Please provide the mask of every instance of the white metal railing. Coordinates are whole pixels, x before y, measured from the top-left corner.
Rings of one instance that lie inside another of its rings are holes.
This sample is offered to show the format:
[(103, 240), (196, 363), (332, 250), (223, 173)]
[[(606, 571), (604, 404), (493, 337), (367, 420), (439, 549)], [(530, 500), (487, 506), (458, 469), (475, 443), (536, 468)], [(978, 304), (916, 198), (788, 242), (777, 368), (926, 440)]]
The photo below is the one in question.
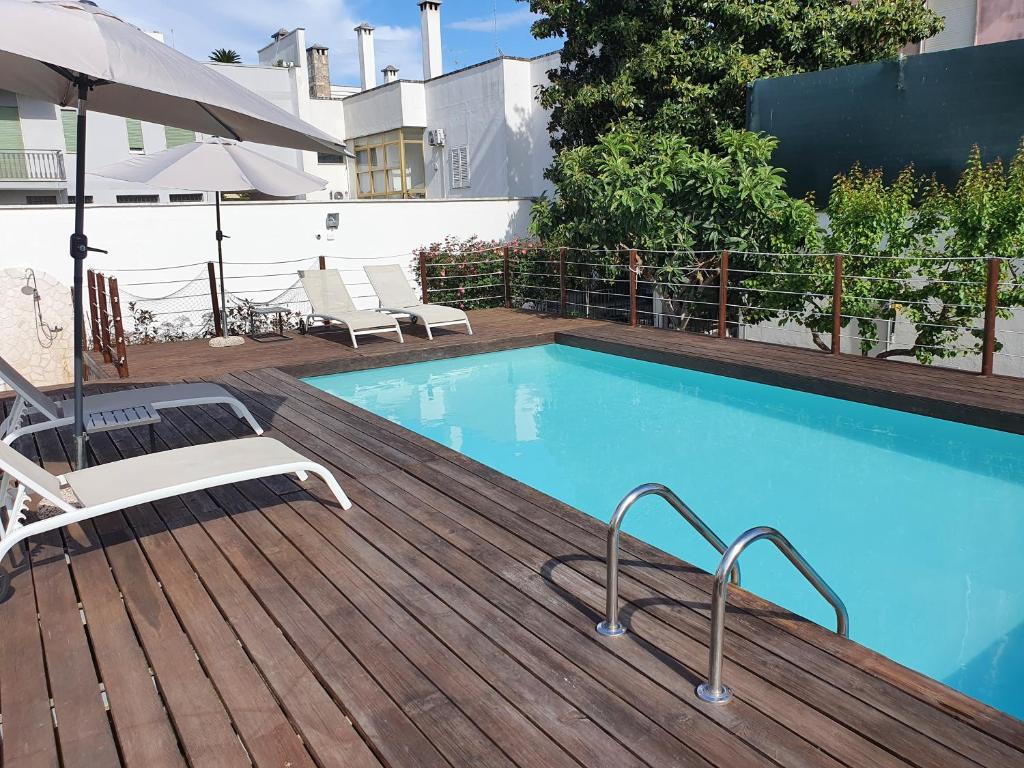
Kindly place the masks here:
[(59, 150), (0, 150), (0, 181), (66, 181), (66, 175), (63, 152)]

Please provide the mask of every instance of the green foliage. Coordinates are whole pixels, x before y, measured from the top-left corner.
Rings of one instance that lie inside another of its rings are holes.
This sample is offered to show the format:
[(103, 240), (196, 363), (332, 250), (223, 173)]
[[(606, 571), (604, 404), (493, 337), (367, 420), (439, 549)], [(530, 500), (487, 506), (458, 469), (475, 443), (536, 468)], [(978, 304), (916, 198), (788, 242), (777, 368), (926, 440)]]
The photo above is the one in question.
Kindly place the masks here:
[(212, 51), (209, 56), (209, 60), (214, 62), (221, 63), (237, 64), (241, 63), (241, 59), (238, 53), (234, 50), (222, 48), (219, 48)]
[[(907, 345), (881, 350), (876, 357), (909, 356), (923, 363), (981, 352), (983, 335), (980, 323), (986, 297), (986, 255), (1003, 258), (999, 302), (1001, 317), (1010, 317), (1009, 307), (1024, 305), (1024, 294), (1019, 283), (1019, 257), (1024, 247), (1024, 142), (1007, 171), (1000, 160), (986, 165), (975, 147), (954, 191), (950, 192), (930, 178), (917, 177), (910, 167), (886, 184), (880, 170), (864, 171), (858, 167), (835, 179), (829, 207), (829, 231), (824, 240), (825, 251), (845, 254), (842, 307), (845, 327), (854, 326), (862, 354), (868, 355), (878, 344), (878, 322), (908, 324), (913, 337)], [(743, 285), (761, 297), (760, 307), (744, 316), (750, 322), (774, 318), (808, 328), (819, 347), (827, 348), (820, 335), (831, 331), (833, 260), (831, 256), (793, 255), (781, 257), (772, 272), (746, 280)]]
[[(654, 272), (682, 325), (688, 316), (707, 317), (707, 292), (709, 276), (717, 273), (717, 256), (722, 250), (791, 252), (818, 249), (819, 236), (815, 212), (809, 202), (791, 199), (784, 189), (783, 172), (769, 163), (776, 140), (763, 135), (732, 129), (724, 130), (715, 149), (697, 149), (678, 134), (649, 132), (637, 126), (621, 124), (601, 137), (596, 146), (562, 151), (557, 160), (563, 182), (558, 196), (551, 200), (543, 198), (535, 204), (531, 232), (545, 242), (586, 248), (594, 245), (639, 249), (645, 266)], [(736, 270), (763, 268), (766, 258), (749, 255), (734, 257)], [(678, 251), (704, 252), (705, 260), (694, 265), (692, 254)], [(621, 254), (610, 253), (607, 261), (621, 264)], [(740, 301), (741, 295), (730, 296), (730, 304)], [(616, 273), (610, 269), (606, 277), (612, 280)]]
[(942, 29), (943, 19), (916, 0), (791, 0), (756, 2), (749, 0), (591, 0), (528, 0), (532, 10), (543, 15), (532, 27), (537, 38), (564, 38), (561, 63), (541, 93), (541, 102), (552, 110), (551, 129), (554, 150), (597, 145), (599, 137), (623, 120), (637, 122), (651, 132), (679, 133), (699, 148), (713, 147), (722, 128), (743, 128), (747, 84), (758, 78), (779, 76), (893, 57), (903, 45), (930, 37)]
[(415, 251), (416, 257), (412, 267), (421, 290), (420, 255), (425, 256), (430, 303), (446, 304), (464, 309), (477, 309), (504, 306), (504, 259), (501, 242), (493, 241), (484, 241), (475, 236), (467, 238), (448, 237), (442, 242), (436, 242)]

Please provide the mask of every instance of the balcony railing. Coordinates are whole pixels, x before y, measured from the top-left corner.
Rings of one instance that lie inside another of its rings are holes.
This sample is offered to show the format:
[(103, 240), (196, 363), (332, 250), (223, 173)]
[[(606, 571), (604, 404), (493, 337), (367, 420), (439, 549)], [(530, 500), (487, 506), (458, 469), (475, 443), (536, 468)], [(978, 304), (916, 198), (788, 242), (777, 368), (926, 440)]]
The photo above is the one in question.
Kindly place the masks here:
[(66, 175), (63, 154), (61, 150), (0, 150), (0, 181), (66, 181)]

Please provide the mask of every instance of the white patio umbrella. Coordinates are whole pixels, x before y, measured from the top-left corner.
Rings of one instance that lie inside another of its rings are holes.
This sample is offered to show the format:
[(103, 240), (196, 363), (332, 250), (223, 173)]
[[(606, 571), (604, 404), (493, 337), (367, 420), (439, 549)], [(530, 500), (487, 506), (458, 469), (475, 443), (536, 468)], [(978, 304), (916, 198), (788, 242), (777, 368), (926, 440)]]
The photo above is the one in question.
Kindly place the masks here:
[(279, 108), (253, 92), (167, 46), (90, 2), (70, 0), (0, 0), (0, 88), (65, 106), (78, 106), (77, 137), (75, 228), (69, 246), (74, 265), (75, 422), (76, 466), (86, 466), (82, 380), (84, 326), (82, 300), (83, 261), (90, 250), (84, 229), (86, 122), (87, 105), (98, 111), (193, 130), (200, 133), (312, 151), (347, 153), (342, 142)]
[(226, 237), (221, 230), (221, 192), (256, 190), (275, 196), (293, 196), (326, 188), (326, 181), (228, 140), (215, 138), (200, 142), (192, 142), (148, 156), (138, 156), (91, 171), (92, 175), (144, 184), (155, 187), (215, 192), (216, 234), (220, 279), (222, 336), (227, 337), (227, 313), (222, 241)]

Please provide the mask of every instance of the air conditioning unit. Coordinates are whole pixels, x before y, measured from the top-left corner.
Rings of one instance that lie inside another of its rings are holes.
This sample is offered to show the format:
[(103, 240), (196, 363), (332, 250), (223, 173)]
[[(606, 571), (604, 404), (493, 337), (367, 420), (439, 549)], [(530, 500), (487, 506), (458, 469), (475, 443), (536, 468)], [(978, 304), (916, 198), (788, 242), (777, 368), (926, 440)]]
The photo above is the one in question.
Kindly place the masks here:
[(334, 191), (331, 195), (333, 200), (344, 200), (346, 195), (343, 191)]
[(441, 129), (434, 129), (429, 131), (427, 136), (429, 146), (444, 146), (446, 142), (445, 130)]

